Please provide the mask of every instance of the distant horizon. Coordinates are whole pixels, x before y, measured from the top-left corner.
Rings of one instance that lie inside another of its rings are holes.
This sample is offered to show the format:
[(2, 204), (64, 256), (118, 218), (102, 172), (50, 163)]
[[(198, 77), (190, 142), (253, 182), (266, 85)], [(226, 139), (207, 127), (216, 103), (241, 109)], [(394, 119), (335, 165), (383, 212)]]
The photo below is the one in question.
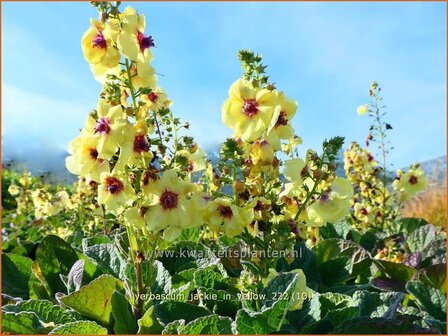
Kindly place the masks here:
[[(367, 135), (370, 121), (366, 115), (358, 116), (355, 109), (368, 101), (367, 89), (374, 80), (382, 87), (387, 113), (386, 121), (393, 126), (389, 139), (393, 148), (389, 156), (396, 168), (406, 167), (416, 161), (423, 162), (446, 155), (446, 3), (159, 3), (130, 3), (122, 3), (123, 8), (129, 4), (146, 16), (146, 33), (154, 37), (156, 45), (153, 64), (159, 75), (159, 82), (173, 101), (173, 113), (191, 124), (191, 133), (204, 149), (214, 149), (232, 134), (221, 122), (221, 105), (226, 98), (228, 87), (242, 74), (236, 53), (241, 49), (250, 49), (263, 55), (271, 79), (289, 96), (298, 101), (299, 107), (293, 126), (303, 142), (299, 150), (302, 158), (308, 148), (320, 150), (323, 139), (339, 135), (346, 138), (345, 149), (352, 140), (363, 144)], [(14, 158), (46, 167), (63, 167), (67, 143), (75, 137), (84, 123), (86, 114), (95, 107), (101, 87), (93, 78), (81, 52), (80, 39), (88, 27), (90, 17), (97, 17), (96, 10), (87, 3), (9, 3), (2, 3), (2, 159)]]

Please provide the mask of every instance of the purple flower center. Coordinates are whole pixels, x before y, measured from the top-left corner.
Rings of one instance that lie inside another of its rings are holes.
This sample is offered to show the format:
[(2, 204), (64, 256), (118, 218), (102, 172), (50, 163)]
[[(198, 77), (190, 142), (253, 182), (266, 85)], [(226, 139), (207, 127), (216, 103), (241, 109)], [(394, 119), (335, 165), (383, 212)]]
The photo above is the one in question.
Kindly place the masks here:
[(94, 129), (94, 134), (99, 133), (100, 133), (103, 135), (107, 135), (110, 131), (110, 123), (109, 118), (105, 117), (99, 119)]
[(165, 191), (161, 196), (159, 201), (161, 206), (162, 206), (163, 210), (171, 210), (177, 208), (178, 202), (178, 194), (170, 191), (165, 190)]
[(158, 97), (157, 93), (153, 92), (151, 92), (148, 94), (148, 98), (151, 102), (155, 103), (157, 101)]
[(91, 148), (90, 150), (89, 148), (89, 153), (91, 158), (95, 160), (97, 160), (99, 154), (96, 148)]
[(282, 126), (286, 126), (288, 122), (288, 121), (287, 117), (286, 112), (281, 111), (279, 115), (278, 119), (275, 125), (276, 128)]
[(227, 219), (231, 219), (233, 215), (232, 209), (228, 206), (219, 206), (218, 209), (219, 214), (223, 217)]
[(242, 112), (249, 117), (251, 117), (257, 114), (258, 110), (258, 104), (255, 99), (248, 99), (250, 100), (245, 100), (242, 107)]
[(367, 209), (363, 208), (362, 209), (361, 207), (360, 212), (363, 216), (366, 216), (368, 213)]
[(103, 49), (107, 48), (107, 43), (101, 31), (98, 31), (96, 36), (95, 37), (92, 42), (92, 47), (95, 48), (101, 48)]
[(320, 201), (322, 203), (324, 203), (328, 201), (330, 197), (330, 195), (332, 191), (332, 189), (330, 188), (328, 189), (321, 194)]
[(417, 183), (418, 181), (417, 177), (413, 175), (409, 178), (409, 183), (413, 185)]
[(118, 179), (114, 177), (107, 177), (106, 180), (106, 187), (108, 191), (112, 194), (116, 194), (120, 192), (124, 189), (124, 186), (122, 182)]
[(137, 38), (138, 42), (140, 47), (140, 50), (143, 52), (145, 49), (156, 46), (155, 45), (152, 36), (145, 36), (143, 33), (139, 32), (138, 31)]
[(143, 135), (137, 135), (136, 137), (135, 135), (133, 150), (138, 153), (148, 152), (150, 147), (148, 142), (147, 141), (145, 136)]

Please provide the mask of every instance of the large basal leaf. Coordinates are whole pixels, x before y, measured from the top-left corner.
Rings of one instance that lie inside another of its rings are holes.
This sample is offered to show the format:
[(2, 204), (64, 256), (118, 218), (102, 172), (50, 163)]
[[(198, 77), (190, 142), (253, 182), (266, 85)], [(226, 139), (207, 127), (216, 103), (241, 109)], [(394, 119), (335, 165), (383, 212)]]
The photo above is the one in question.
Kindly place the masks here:
[(420, 307), (436, 319), (442, 321), (446, 321), (446, 296), (442, 294), (439, 290), (428, 286), (420, 281), (411, 281), (407, 283), (406, 288), (416, 299)]
[(432, 242), (434, 242), (436, 238), (436, 232), (434, 226), (430, 224), (428, 224), (418, 228), (414, 231), (407, 237), (406, 242), (410, 252), (415, 252), (419, 251), (422, 252), (429, 248)]
[(379, 260), (375, 259), (374, 262), (377, 267), (386, 275), (390, 278), (394, 280), (405, 282), (409, 281), (414, 275), (416, 273), (416, 269), (405, 265), (384, 260)]
[(328, 239), (320, 242), (313, 250), (316, 256), (316, 260), (318, 264), (322, 282), (327, 287), (333, 287), (344, 283), (359, 276), (367, 280), (367, 279), (370, 274), (369, 267), (371, 263), (371, 260), (368, 253), (360, 246), (353, 242), (340, 239)]
[(232, 334), (232, 319), (228, 317), (224, 317), (217, 315), (211, 315), (209, 316), (201, 317), (194, 320), (189, 323), (183, 327), (179, 327), (178, 329), (181, 334), (203, 335), (207, 335), (209, 334), (213, 335), (220, 334)]
[(336, 327), (331, 333), (338, 334), (379, 334), (383, 335), (388, 334), (406, 334), (429, 333), (429, 330), (425, 330), (415, 325), (414, 322), (419, 318), (411, 315), (401, 315), (393, 319), (388, 319), (380, 317), (376, 318), (363, 317), (359, 317), (347, 320), (341, 320), (341, 324)]
[(2, 312), (2, 333), (19, 334), (46, 334), (51, 331), (54, 325), (44, 326), (35, 313), (31, 312), (22, 312), (18, 313), (10, 312)]
[(420, 227), (425, 225), (429, 223), (425, 220), (421, 218), (401, 218), (400, 220), (396, 221), (391, 225), (390, 229), (392, 234), (402, 234), (409, 235)]
[(74, 249), (62, 239), (56, 236), (50, 235), (45, 237), (39, 245), (36, 251), (36, 261), (40, 269), (42, 276), (48, 285), (48, 287), (53, 295), (58, 292), (66, 292), (66, 287), (60, 277), (60, 273), (67, 276), (73, 264), (79, 259)]
[(209, 248), (202, 244), (193, 242), (181, 241), (176, 243), (165, 251), (164, 255), (157, 259), (163, 263), (165, 268), (169, 271), (171, 275), (181, 271), (193, 268), (201, 269), (220, 264), (220, 261)]
[(97, 245), (89, 246), (84, 249), (84, 252), (86, 256), (92, 259), (96, 262), (98, 267), (103, 273), (112, 275), (120, 279), (124, 278), (125, 270), (127, 265), (120, 253), (115, 245), (111, 244), (99, 244)]
[(291, 302), (294, 298), (295, 287), (299, 276), (295, 273), (282, 273), (268, 283), (267, 287), (262, 290), (261, 294), (266, 296), (263, 302), (264, 305), (259, 312), (254, 312), (243, 309), (239, 310), (236, 317), (236, 331), (241, 334), (267, 334), (278, 331), (286, 321), (286, 315)]
[(200, 300), (200, 304), (205, 306), (211, 311), (219, 315), (224, 316), (228, 316), (232, 317), (236, 315), (237, 311), (240, 306), (240, 302), (237, 296), (233, 295), (226, 291), (222, 290), (218, 290), (211, 288), (207, 288), (198, 286), (197, 289)]
[(317, 291), (320, 280), (319, 266), (313, 251), (308, 248), (305, 243), (301, 242), (296, 244), (294, 248), (295, 252), (299, 256), (290, 264), (290, 270), (301, 269), (304, 273), (306, 277), (307, 286)]
[(359, 316), (365, 316), (373, 318), (376, 317), (383, 317), (389, 310), (393, 306), (398, 302), (399, 305), (403, 299), (403, 293), (389, 292), (385, 293), (371, 292), (363, 290), (365, 291), (359, 291), (354, 293), (353, 298), (353, 305), (358, 307), (359, 311)]
[(112, 308), (112, 296), (114, 291), (120, 291), (123, 286), (121, 281), (110, 275), (102, 275), (87, 285), (82, 287), (80, 290), (60, 298), (63, 303), (81, 314), (98, 322), (102, 325), (107, 326), (111, 326)]
[(133, 314), (131, 305), (124, 295), (117, 291), (114, 291), (112, 295), (112, 301), (111, 299), (112, 307), (112, 314), (114, 321), (114, 330), (115, 334), (135, 334), (137, 331), (137, 324), (135, 318)]
[(163, 328), (156, 316), (154, 306), (151, 306), (145, 313), (142, 318), (138, 321), (138, 334), (159, 334), (162, 332)]
[(72, 322), (74, 319), (72, 315), (68, 313), (65, 309), (58, 305), (54, 305), (52, 302), (45, 300), (29, 300), (25, 301), (22, 301), (14, 305), (6, 305), (2, 307), (2, 311), (5, 312), (17, 313), (24, 312), (30, 312), (35, 313), (39, 320), (40, 321), (46, 324), (54, 323), (54, 325), (67, 323)]
[(442, 294), (446, 294), (446, 274), (447, 270), (446, 268), (446, 264), (435, 264), (437, 265), (432, 265), (424, 269), (417, 279), (428, 285), (441, 291)]
[(107, 329), (103, 327), (92, 321), (76, 321), (78, 322), (73, 322), (65, 324), (53, 329), (53, 331), (49, 334), (54, 334), (58, 335), (69, 334), (73, 335), (74, 334), (78, 335), (82, 334), (91, 335), (108, 335)]
[(2, 254), (2, 292), (14, 297), (20, 297), (24, 299), (29, 299), (29, 291), (28, 284), (31, 274), (32, 264), (32, 260), (26, 257), (21, 256), (13, 254)]
[(173, 301), (167, 301), (161, 303), (154, 306), (155, 310), (155, 314), (159, 322), (164, 326), (173, 321), (183, 319), (187, 323), (197, 318), (204, 316), (210, 315), (211, 313), (208, 309), (195, 305), (189, 303)]

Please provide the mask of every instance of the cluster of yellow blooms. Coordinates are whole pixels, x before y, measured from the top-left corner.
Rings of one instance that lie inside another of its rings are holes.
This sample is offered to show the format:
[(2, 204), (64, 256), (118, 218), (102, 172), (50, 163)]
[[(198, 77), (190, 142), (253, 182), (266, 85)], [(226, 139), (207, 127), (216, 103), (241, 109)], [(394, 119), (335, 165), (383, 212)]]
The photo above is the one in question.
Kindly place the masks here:
[(402, 203), (412, 197), (418, 192), (425, 188), (427, 180), (419, 164), (415, 164), (405, 173), (399, 169), (393, 183), (389, 182), (389, 174), (387, 170), (386, 159), (388, 152), (385, 139), (387, 130), (393, 129), (390, 125), (381, 120), (385, 114), (380, 103), (382, 99), (379, 94), (381, 90), (375, 81), (369, 89), (369, 95), (373, 98), (372, 102), (358, 107), (357, 111), (359, 115), (369, 114), (374, 119), (374, 123), (371, 127), (366, 142), (367, 147), (371, 141), (377, 141), (383, 157), (382, 162), (378, 162), (367, 148), (362, 148), (357, 142), (352, 142), (349, 148), (344, 153), (344, 167), (346, 175), (353, 186), (355, 192), (352, 202), (352, 217), (354, 225), (360, 229), (366, 229), (370, 227), (378, 227), (385, 228), (400, 215)]
[(18, 184), (11, 184), (8, 189), (8, 192), (14, 197), (17, 204), (17, 214), (27, 214), (31, 212), (31, 209), (34, 209), (34, 216), (36, 220), (56, 215), (57, 214), (64, 209), (73, 207), (68, 193), (64, 190), (59, 191), (53, 195), (46, 188), (35, 185), (29, 172), (24, 172), (22, 177), (18, 180)]
[[(173, 241), (181, 234), (182, 230), (207, 224), (212, 234), (222, 231), (231, 237), (241, 234), (246, 227), (255, 235), (265, 223), (287, 221), (293, 234), (299, 234), (298, 222), (317, 227), (342, 218), (348, 214), (353, 191), (347, 179), (336, 178), (328, 163), (316, 164), (317, 154), (310, 151), (306, 161), (294, 157), (294, 147), (301, 143), (301, 139), (295, 136), (290, 122), (297, 110), (297, 102), (269, 85), (246, 78), (237, 80), (230, 88), (229, 95), (222, 108), (223, 123), (235, 131), (232, 142), (240, 160), (240, 166), (231, 165), (219, 173), (206, 159), (206, 154), (188, 137), (183, 137), (183, 145), (178, 137), (179, 121), (170, 113), (171, 102), (158, 84), (154, 69), (150, 64), (154, 42), (151, 36), (145, 35), (145, 17), (128, 6), (122, 13), (115, 11), (101, 15), (101, 21), (91, 20), (91, 26), (82, 38), (82, 51), (95, 77), (104, 86), (95, 110), (90, 113), (80, 135), (69, 144), (66, 165), (69, 171), (97, 184), (97, 202), (109, 213), (121, 219), (133, 230), (147, 236), (161, 233), (165, 241)], [(278, 151), (292, 156), (284, 162), (284, 175), (288, 182), (284, 186), (280, 178), (280, 160), (275, 156)], [(205, 178), (195, 184), (194, 172), (205, 171)], [(229, 184), (233, 186), (233, 197), (220, 190)], [(173, 149), (165, 146), (169, 141)]]

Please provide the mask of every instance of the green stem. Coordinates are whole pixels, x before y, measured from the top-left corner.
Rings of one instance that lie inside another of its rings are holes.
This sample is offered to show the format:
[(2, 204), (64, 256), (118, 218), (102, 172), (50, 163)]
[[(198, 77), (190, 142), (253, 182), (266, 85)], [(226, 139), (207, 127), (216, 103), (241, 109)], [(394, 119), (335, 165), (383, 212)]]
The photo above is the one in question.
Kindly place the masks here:
[(128, 81), (128, 86), (130, 90), (133, 106), (134, 109), (137, 109), (136, 97), (135, 90), (132, 83), (132, 77), (130, 65), (128, 59), (125, 59), (126, 73), (127, 71)]
[[(322, 174), (313, 182), (315, 182), (311, 192), (309, 192), (305, 200), (300, 207), (294, 218), (295, 221), (298, 221), (297, 220), (314, 194), (322, 178)], [(318, 169), (321, 169), (325, 157), (325, 153), (323, 153), (319, 164)]]
[[(383, 128), (383, 125), (381, 121), (380, 111), (381, 111), (378, 105), (379, 100), (377, 95), (375, 95), (375, 120), (377, 124), (377, 128), (380, 142), (379, 146), (382, 154), (382, 166), (383, 174), (382, 179), (383, 185), (382, 192), (383, 196), (382, 203), (382, 209), (385, 209), (386, 202), (387, 186), (387, 170), (386, 159), (385, 136), (385, 132)], [(385, 213), (383, 215), (381, 223), (381, 227), (384, 228), (384, 223)]]

